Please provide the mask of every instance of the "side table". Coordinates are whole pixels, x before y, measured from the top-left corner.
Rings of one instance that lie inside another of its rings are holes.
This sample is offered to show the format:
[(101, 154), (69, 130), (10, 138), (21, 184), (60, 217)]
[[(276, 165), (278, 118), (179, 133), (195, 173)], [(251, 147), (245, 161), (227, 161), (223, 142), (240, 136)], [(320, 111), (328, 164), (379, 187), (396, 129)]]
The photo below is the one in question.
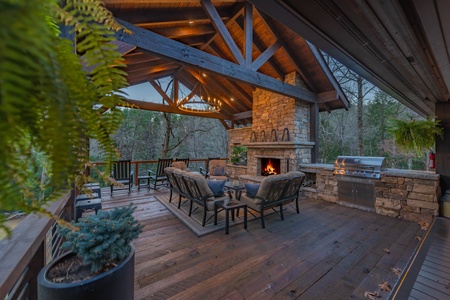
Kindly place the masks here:
[(231, 200), (224, 200), (215, 202), (214, 215), (214, 225), (217, 225), (217, 217), (218, 209), (221, 208), (226, 211), (225, 212), (225, 234), (229, 234), (229, 218), (230, 218), (229, 214), (231, 211), (231, 217), (234, 222), (234, 211), (238, 209), (243, 208), (244, 212), (244, 229), (247, 229), (247, 205), (240, 202), (234, 199), (229, 199)]
[(246, 189), (244, 184), (240, 183), (238, 184), (240, 185), (232, 185), (234, 184), (230, 181), (229, 181), (225, 183), (224, 188), (228, 190), (230, 197), (231, 198), (232, 198), (231, 191), (233, 190), (235, 193), (235, 199), (240, 199), (240, 195), (242, 192), (242, 191)]

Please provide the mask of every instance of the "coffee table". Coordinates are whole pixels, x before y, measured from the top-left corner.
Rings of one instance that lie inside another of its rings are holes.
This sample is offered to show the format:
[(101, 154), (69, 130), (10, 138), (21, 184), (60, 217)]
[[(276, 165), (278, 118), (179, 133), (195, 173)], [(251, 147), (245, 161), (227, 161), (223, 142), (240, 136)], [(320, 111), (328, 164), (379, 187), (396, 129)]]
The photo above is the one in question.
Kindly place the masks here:
[(234, 199), (229, 199), (231, 200), (224, 200), (215, 202), (214, 217), (214, 225), (217, 225), (217, 217), (218, 209), (221, 208), (226, 211), (225, 212), (225, 234), (229, 234), (229, 218), (230, 218), (229, 214), (231, 211), (231, 218), (234, 222), (234, 211), (243, 208), (244, 212), (244, 229), (247, 229), (247, 205), (240, 202)]

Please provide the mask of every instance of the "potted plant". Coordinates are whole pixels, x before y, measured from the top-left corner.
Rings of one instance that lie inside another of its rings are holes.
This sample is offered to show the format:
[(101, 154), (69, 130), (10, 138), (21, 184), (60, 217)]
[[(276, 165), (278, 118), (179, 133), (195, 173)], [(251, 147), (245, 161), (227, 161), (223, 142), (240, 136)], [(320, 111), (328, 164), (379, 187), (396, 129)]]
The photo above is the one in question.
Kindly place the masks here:
[(232, 149), (231, 158), (231, 162), (236, 165), (246, 165), (247, 157), (247, 148), (244, 146), (234, 146)]
[(107, 211), (100, 211), (96, 214), (92, 214), (81, 219), (77, 222), (72, 222), (70, 227), (64, 226), (59, 226), (58, 231), (65, 239), (62, 248), (70, 251), (53, 261), (42, 269), (38, 277), (38, 298), (47, 300), (66, 299), (112, 299), (131, 300), (134, 296), (134, 246), (130, 243), (142, 232), (142, 226), (134, 218), (132, 214), (136, 207), (129, 206)]
[(435, 144), (435, 140), (436, 136), (443, 137), (443, 130), (439, 125), (440, 121), (431, 116), (426, 119), (421, 120), (409, 119), (411, 120), (392, 119), (388, 131), (394, 139), (396, 144), (405, 154), (415, 154), (419, 156), (424, 154), (424, 152), (428, 150), (432, 152)]

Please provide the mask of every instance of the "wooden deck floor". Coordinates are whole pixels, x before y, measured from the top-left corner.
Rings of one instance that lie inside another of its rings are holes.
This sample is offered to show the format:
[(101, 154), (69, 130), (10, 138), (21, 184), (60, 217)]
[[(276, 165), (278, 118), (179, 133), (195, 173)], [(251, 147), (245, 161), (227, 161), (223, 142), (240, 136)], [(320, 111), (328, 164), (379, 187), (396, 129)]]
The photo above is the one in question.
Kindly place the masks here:
[(390, 292), (380, 290), (379, 284), (386, 280), (392, 288), (400, 278), (390, 269), (395, 268), (403, 270), (419, 243), (417, 236), (424, 237), (424, 232), (417, 223), (401, 220), (311, 199), (300, 199), (300, 214), (288, 214), (283, 222), (274, 214), (268, 217), (266, 229), (262, 229), (258, 221), (250, 221), (247, 231), (241, 226), (232, 227), (229, 236), (220, 231), (198, 238), (165, 208), (153, 195), (168, 192), (165, 188), (159, 191), (135, 190), (129, 195), (124, 191), (118, 191), (111, 197), (106, 189), (102, 190), (103, 209), (134, 203), (137, 207), (136, 216), (144, 226), (144, 231), (136, 242), (135, 299), (346, 299), (366, 299), (363, 293), (378, 291), (385, 300)]

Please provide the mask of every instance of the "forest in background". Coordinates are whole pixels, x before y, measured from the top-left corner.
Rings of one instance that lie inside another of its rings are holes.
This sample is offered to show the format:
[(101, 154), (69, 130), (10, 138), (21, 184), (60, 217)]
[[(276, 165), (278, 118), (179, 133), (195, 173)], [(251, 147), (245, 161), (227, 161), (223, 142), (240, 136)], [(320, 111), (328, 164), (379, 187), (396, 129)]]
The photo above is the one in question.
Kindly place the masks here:
[[(320, 113), (319, 142), (319, 163), (333, 163), (336, 157), (340, 155), (379, 156), (386, 157), (386, 166), (390, 168), (412, 169), (427, 170), (427, 152), (420, 156), (413, 154), (406, 155), (398, 150), (393, 139), (388, 132), (389, 123), (391, 118), (414, 119), (423, 119), (411, 110), (358, 75), (331, 58), (325, 55), (325, 58), (351, 104), (349, 110), (338, 110)], [(142, 160), (154, 160), (160, 158), (187, 158), (227, 157), (227, 132), (219, 120), (134, 109), (123, 108), (124, 119), (121, 126), (114, 136), (121, 159)], [(101, 161), (102, 157), (95, 142), (91, 140), (91, 161)], [(158, 83), (170, 95), (172, 80), (163, 80)], [(164, 98), (155, 100), (155, 102), (164, 102)]]

